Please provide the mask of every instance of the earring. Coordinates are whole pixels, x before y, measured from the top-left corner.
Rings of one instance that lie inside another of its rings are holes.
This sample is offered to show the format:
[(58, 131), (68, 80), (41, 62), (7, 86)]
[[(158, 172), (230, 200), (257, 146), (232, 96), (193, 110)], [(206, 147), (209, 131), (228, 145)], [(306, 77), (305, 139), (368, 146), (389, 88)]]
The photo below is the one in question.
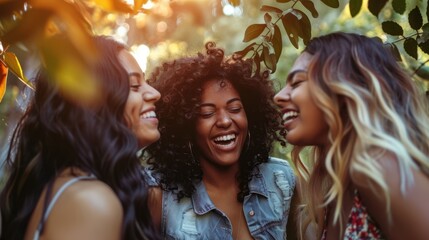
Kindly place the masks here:
[(244, 151), (242, 152), (247, 152), (250, 147), (251, 139), (250, 130), (248, 130), (247, 135), (245, 146)]
[(188, 142), (188, 145), (189, 149), (192, 159), (193, 162), (196, 163), (197, 163), (193, 150), (192, 144), (189, 140)]

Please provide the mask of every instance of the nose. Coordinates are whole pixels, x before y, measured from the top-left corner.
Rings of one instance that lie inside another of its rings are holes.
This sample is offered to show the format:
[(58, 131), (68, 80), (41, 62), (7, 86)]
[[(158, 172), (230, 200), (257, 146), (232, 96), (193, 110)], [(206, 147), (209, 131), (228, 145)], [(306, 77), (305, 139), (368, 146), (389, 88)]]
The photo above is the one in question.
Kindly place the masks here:
[(289, 85), (287, 85), (279, 91), (274, 97), (274, 101), (276, 104), (280, 106), (283, 103), (291, 100), (290, 93), (291, 95), (291, 87), (290, 89)]
[(161, 95), (157, 90), (145, 82), (143, 85), (144, 88), (143, 93), (143, 99), (148, 102), (156, 102), (160, 99)]
[(224, 110), (222, 110), (218, 115), (217, 119), (216, 120), (216, 126), (220, 128), (229, 128), (227, 127), (231, 126), (232, 122), (231, 116)]

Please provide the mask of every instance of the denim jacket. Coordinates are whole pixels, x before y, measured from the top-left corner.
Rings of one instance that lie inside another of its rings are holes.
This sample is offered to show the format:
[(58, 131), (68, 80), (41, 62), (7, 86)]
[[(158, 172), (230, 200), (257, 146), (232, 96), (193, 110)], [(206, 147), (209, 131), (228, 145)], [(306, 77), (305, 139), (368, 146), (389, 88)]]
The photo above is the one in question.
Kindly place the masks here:
[[(275, 158), (270, 158), (269, 161), (258, 166), (260, 173), (253, 177), (249, 184), (250, 193), (244, 198), (243, 209), (249, 230), (254, 239), (286, 239), (286, 227), (291, 199), (295, 185), (295, 177), (292, 169), (287, 161)], [(209, 196), (202, 181), (195, 186), (195, 191), (190, 198), (184, 197), (178, 202), (175, 194), (171, 192), (163, 191), (162, 204), (162, 221), (161, 225), (162, 233), (165, 239), (232, 239), (232, 226), (227, 216), (214, 205)], [(153, 186), (157, 186), (157, 180), (153, 177), (148, 169), (145, 170), (149, 177), (149, 185)]]

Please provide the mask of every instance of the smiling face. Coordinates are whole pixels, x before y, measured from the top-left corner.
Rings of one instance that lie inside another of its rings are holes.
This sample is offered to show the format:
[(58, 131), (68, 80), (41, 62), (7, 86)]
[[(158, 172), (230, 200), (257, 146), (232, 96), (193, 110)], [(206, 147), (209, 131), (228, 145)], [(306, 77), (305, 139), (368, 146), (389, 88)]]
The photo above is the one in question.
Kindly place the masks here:
[(201, 98), (201, 105), (199, 113), (196, 123), (196, 143), (201, 154), (200, 159), (201, 166), (208, 165), (219, 167), (225, 167), (233, 165), (238, 165), (238, 161), (247, 135), (248, 125), (246, 114), (239, 94), (229, 81), (225, 80), (209, 80), (203, 86), (203, 90)]
[(158, 128), (158, 120), (155, 113), (155, 104), (160, 98), (160, 93), (152, 87), (148, 85), (144, 78), (144, 74), (134, 57), (126, 50), (122, 50), (118, 56), (119, 61), (127, 72), (129, 76), (130, 85), (130, 89), (127, 101), (125, 107), (124, 116), (128, 126), (133, 132), (138, 139), (139, 147), (144, 147), (153, 143), (159, 139), (160, 135)]
[(328, 126), (325, 122), (323, 112), (319, 109), (315, 103), (312, 93), (309, 88), (309, 79), (307, 74), (309, 65), (312, 59), (312, 55), (304, 52), (296, 60), (287, 78), (286, 86), (281, 91), (275, 95), (274, 100), (276, 104), (280, 106), (285, 129), (288, 131), (285, 137), (288, 142), (294, 145), (306, 146), (309, 145), (324, 145), (327, 141)]

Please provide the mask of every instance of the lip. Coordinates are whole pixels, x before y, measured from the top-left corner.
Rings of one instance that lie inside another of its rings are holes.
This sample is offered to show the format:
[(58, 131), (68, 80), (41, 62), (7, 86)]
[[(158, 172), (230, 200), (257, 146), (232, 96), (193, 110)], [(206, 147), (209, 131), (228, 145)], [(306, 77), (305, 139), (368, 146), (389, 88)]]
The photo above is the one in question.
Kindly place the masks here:
[(232, 131), (227, 131), (215, 134), (211, 139), (212, 141), (216, 138), (222, 136), (231, 134), (235, 134), (237, 138), (239, 134), (238, 135), (237, 131), (231, 130)]
[[(141, 118), (140, 117), (141, 121), (148, 122), (154, 125), (154, 126), (158, 126), (159, 121), (157, 117), (153, 118)], [(151, 107), (149, 108), (148, 108), (140, 112), (140, 116), (141, 116), (146, 113), (152, 111), (156, 112), (155, 111), (156, 109), (155, 107)]]
[[(227, 131), (225, 132), (219, 133), (215, 135), (211, 138), (211, 143), (215, 149), (220, 151), (227, 152), (235, 151), (238, 145), (238, 141), (240, 134), (235, 131)], [(223, 136), (228, 135), (230, 134), (234, 134), (236, 137), (234, 142), (230, 144), (226, 145), (222, 145), (218, 144), (215, 143), (214, 139), (220, 136)]]
[(140, 116), (141, 115), (147, 112), (151, 111), (155, 111), (157, 109), (155, 107), (152, 107), (145, 109), (140, 112)]
[(293, 118), (295, 119), (288, 120), (286, 123), (285, 121), (283, 125), (286, 130), (289, 131), (293, 128), (294, 123), (296, 122), (298, 118)]
[[(299, 116), (296, 117), (290, 120), (284, 121), (286, 120), (282, 120), (284, 128), (288, 131), (290, 131), (296, 121), (299, 117)], [(281, 111), (281, 116), (283, 119), (283, 115), (289, 112), (293, 112), (292, 111), (299, 113), (300, 112), (296, 109), (292, 108), (286, 108)]]

